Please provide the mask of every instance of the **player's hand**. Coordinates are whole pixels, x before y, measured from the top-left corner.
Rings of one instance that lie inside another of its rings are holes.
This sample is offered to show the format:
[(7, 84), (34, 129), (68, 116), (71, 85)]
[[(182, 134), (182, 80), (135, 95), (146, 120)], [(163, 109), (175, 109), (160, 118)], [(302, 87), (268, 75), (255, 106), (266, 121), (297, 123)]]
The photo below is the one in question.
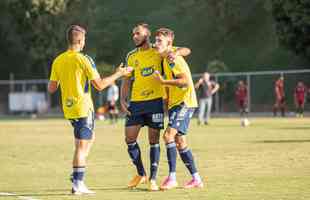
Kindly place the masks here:
[(154, 79), (158, 82), (161, 83), (165, 82), (164, 81), (164, 80), (159, 71), (155, 71), (153, 74)]
[(168, 53), (167, 58), (169, 63), (170, 63), (174, 62), (176, 58), (178, 55), (178, 53), (176, 52), (172, 52), (172, 51)]
[(121, 110), (128, 115), (131, 115), (131, 113), (128, 109), (128, 105), (125, 100), (120, 100)]
[(116, 72), (120, 74), (122, 76), (126, 76), (130, 74), (133, 70), (133, 68), (131, 67), (123, 67), (123, 63), (121, 63), (117, 68)]

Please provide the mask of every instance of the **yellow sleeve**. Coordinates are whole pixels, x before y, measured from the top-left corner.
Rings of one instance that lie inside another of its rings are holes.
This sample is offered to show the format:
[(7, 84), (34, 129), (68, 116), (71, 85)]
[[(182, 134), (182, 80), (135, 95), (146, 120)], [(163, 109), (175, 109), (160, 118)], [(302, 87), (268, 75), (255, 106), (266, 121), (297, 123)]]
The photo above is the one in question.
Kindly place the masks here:
[(50, 79), (52, 81), (59, 81), (59, 77), (57, 73), (57, 63), (55, 60), (52, 65)]
[(86, 75), (88, 79), (88, 80), (92, 80), (100, 78), (100, 76), (93, 61), (88, 58), (85, 56), (83, 56), (82, 62), (83, 62), (82, 64), (84, 67)]
[(185, 73), (184, 68), (182, 63), (182, 59), (181, 57), (177, 57), (174, 62), (174, 66), (172, 67), (171, 68), (172, 71), (175, 76), (179, 75), (180, 74)]

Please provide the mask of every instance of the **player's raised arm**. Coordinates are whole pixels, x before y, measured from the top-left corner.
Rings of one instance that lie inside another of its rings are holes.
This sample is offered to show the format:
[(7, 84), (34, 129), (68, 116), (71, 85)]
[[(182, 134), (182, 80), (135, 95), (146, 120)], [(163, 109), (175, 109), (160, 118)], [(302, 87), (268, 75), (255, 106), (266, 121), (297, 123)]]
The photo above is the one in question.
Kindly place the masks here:
[(194, 86), (196, 88), (194, 89), (198, 89), (203, 82), (203, 80), (201, 77), (195, 84)]
[(169, 62), (174, 62), (174, 60), (175, 60), (177, 56), (181, 56), (185, 57), (191, 54), (191, 50), (189, 48), (183, 47), (179, 47), (174, 51), (172, 51), (168, 53), (167, 58)]

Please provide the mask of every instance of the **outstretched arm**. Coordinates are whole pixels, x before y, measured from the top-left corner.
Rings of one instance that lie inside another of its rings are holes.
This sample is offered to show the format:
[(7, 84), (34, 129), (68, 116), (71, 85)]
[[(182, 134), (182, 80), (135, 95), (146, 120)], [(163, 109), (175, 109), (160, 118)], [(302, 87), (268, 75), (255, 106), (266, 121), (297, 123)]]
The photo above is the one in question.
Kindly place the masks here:
[(130, 73), (131, 73), (131, 69), (127, 67), (127, 68), (122, 67), (123, 65), (123, 63), (121, 63), (118, 67), (115, 73), (110, 76), (103, 78), (98, 78), (91, 81), (92, 85), (98, 90), (101, 91), (110, 85), (116, 80), (121, 77)]

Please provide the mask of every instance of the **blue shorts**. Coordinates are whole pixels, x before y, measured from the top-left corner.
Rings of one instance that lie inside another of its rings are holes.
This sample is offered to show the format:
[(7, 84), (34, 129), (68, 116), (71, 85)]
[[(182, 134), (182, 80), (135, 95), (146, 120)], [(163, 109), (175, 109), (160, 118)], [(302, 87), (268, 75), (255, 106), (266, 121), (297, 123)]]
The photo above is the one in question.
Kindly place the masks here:
[(76, 139), (81, 139), (88, 140), (92, 139), (94, 126), (94, 114), (95, 113), (91, 112), (88, 117), (79, 118), (75, 119), (70, 119), (71, 125), (73, 126), (74, 130), (74, 135)]
[(185, 104), (181, 104), (176, 106), (175, 106), (170, 109), (169, 109), (168, 113), (169, 115), (169, 119), (168, 126), (177, 130), (179, 132), (177, 133), (185, 136), (189, 127), (190, 120), (195, 110), (195, 108), (189, 108), (184, 105)]
[(163, 129), (164, 127), (164, 117), (163, 102), (162, 98), (160, 98), (155, 100), (136, 102), (130, 102), (128, 109), (131, 113), (131, 115), (126, 115), (126, 120), (125, 127), (137, 125), (147, 126), (151, 128), (158, 129)]

